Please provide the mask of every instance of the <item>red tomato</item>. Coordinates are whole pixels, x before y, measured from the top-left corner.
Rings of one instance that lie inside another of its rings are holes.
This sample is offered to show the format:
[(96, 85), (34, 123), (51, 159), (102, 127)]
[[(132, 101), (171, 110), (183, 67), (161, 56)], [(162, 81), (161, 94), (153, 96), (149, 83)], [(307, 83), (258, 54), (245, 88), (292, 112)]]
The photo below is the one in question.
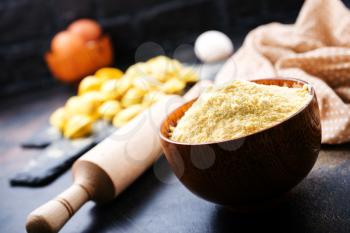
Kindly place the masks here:
[(71, 55), (75, 53), (81, 49), (84, 45), (84, 41), (78, 36), (67, 31), (63, 31), (56, 34), (51, 43), (51, 48), (53, 52), (62, 55), (62, 56)]
[(80, 36), (84, 41), (94, 40), (98, 39), (101, 35), (102, 31), (100, 26), (96, 21), (89, 19), (81, 19), (76, 21), (71, 24), (70, 25), (67, 30), (73, 34)]

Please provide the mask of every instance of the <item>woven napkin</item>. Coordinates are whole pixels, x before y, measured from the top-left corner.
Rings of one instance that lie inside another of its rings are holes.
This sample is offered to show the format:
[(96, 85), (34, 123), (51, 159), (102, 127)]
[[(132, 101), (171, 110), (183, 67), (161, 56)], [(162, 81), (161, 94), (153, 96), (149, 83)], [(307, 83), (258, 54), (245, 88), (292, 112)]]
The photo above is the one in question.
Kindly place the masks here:
[(272, 23), (258, 27), (248, 34), (242, 46), (226, 63), (217, 75), (216, 82), (220, 83), (235, 79), (254, 79), (280, 76), (300, 79), (310, 82), (315, 88), (320, 109), (322, 130), (322, 143), (331, 144), (338, 144), (350, 141), (350, 28), (350, 12), (340, 0), (306, 0), (294, 25), (285, 25), (278, 23)]

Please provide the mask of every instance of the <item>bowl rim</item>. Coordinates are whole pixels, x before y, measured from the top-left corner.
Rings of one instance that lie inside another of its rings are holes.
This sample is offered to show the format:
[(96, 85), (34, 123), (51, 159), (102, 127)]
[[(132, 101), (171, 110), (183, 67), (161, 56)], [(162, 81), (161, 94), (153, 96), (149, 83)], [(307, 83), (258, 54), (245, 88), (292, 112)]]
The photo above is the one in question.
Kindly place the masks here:
[(271, 80), (290, 81), (297, 83), (301, 83), (305, 85), (307, 85), (309, 93), (311, 97), (306, 104), (297, 111), (286, 118), (282, 121), (275, 124), (269, 127), (261, 129), (261, 130), (239, 137), (236, 138), (217, 141), (206, 142), (200, 143), (189, 143), (174, 141), (163, 135), (162, 130), (164, 124), (170, 115), (174, 114), (180, 108), (186, 104), (192, 101), (197, 99), (197, 98), (187, 101), (167, 115), (165, 119), (162, 121), (161, 126), (159, 130), (159, 135), (161, 139), (170, 143), (179, 145), (190, 146), (212, 145), (216, 144), (225, 143), (238, 140), (241, 140), (248, 137), (256, 134), (261, 133), (279, 125), (280, 125), (285, 122), (299, 114), (307, 108), (313, 100), (316, 96), (315, 90), (312, 84), (307, 81), (295, 78), (286, 78), (280, 77), (275, 77), (267, 78), (251, 79), (246, 81), (267, 81)]

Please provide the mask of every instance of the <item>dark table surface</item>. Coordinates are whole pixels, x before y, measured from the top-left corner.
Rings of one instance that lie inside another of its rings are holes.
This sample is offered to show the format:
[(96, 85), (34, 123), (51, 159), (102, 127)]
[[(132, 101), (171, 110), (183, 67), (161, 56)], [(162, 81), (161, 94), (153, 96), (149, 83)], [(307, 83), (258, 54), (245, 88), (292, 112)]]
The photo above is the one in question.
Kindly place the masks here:
[[(317, 233), (350, 232), (350, 145), (324, 146), (314, 168), (307, 178), (290, 192), (279, 206), (271, 210), (248, 215), (236, 214), (222, 207), (207, 202), (196, 197), (183, 187), (176, 179), (170, 170), (166, 161), (162, 158), (128, 189), (113, 201), (102, 206), (98, 206), (91, 202), (82, 207), (78, 212), (64, 227), (61, 232), (69, 233), (146, 232), (177, 232), (181, 233), (198, 232), (276, 232), (280, 233), (294, 232)], [(37, 155), (38, 151), (34, 149), (20, 149), (19, 143), (33, 135), (45, 126), (49, 115), (54, 109), (63, 104), (65, 100), (73, 92), (63, 88), (41, 91), (8, 100), (1, 100), (0, 109), (0, 232), (5, 233), (25, 232), (25, 220), (28, 213), (35, 208), (52, 198), (71, 184), (72, 180), (70, 170), (49, 185), (39, 188), (10, 187), (8, 179), (11, 175), (19, 171)]]

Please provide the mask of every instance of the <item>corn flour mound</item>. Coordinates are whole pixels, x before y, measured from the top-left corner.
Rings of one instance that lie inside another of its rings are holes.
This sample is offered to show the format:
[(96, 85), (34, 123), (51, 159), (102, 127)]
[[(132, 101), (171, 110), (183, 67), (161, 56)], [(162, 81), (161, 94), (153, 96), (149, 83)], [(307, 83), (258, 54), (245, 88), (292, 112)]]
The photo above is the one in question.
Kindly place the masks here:
[(264, 85), (242, 80), (236, 80), (224, 86), (208, 88), (191, 107), (178, 122), (176, 127), (172, 130), (170, 138), (175, 141), (187, 143), (199, 143), (212, 142), (237, 138), (254, 133), (261, 130), (272, 126), (282, 121), (303, 107), (310, 100), (311, 96), (306, 85), (301, 88), (293, 88), (270, 85)]

